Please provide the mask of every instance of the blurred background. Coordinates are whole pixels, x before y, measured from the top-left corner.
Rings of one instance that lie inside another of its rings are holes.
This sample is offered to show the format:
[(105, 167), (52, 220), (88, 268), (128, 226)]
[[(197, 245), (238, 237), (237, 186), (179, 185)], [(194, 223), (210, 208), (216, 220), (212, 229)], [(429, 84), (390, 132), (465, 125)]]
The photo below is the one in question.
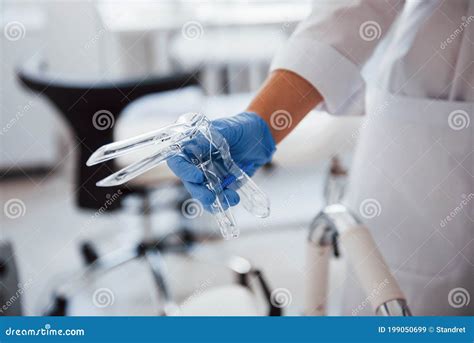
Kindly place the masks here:
[[(97, 188), (95, 182), (150, 153), (153, 149), (88, 169), (84, 164), (90, 154), (103, 144), (137, 135), (172, 123), (182, 112), (197, 111), (213, 118), (231, 115), (242, 111), (265, 79), (273, 56), (311, 9), (310, 1), (155, 0), (38, 1), (0, 0), (1, 48), (0, 198), (2, 207), (0, 237), (1, 273), (10, 273), (2, 281), (2, 312), (27, 315), (58, 314), (64, 315), (267, 314), (272, 307), (261, 285), (261, 275), (270, 290), (281, 292), (285, 306), (272, 306), (287, 315), (302, 314), (305, 282), (304, 250), (309, 224), (325, 203), (323, 193), (331, 158), (336, 154), (347, 167), (360, 125), (360, 118), (335, 118), (321, 112), (311, 113), (279, 147), (273, 163), (259, 171), (254, 180), (268, 195), (272, 204), (270, 218), (256, 219), (238, 207), (233, 212), (242, 235), (236, 240), (222, 241), (214, 219), (189, 199), (186, 192), (164, 165), (119, 188)], [(343, 266), (335, 260), (330, 308), (331, 315), (339, 298), (337, 294), (344, 278)]]

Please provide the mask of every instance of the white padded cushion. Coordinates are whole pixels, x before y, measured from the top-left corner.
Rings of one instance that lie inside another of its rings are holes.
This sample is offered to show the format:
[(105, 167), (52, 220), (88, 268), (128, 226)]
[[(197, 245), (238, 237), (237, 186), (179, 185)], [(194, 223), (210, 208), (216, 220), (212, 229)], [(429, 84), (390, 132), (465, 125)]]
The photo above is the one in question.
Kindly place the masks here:
[(246, 288), (238, 285), (226, 285), (212, 288), (196, 295), (192, 295), (186, 299), (171, 316), (259, 316), (264, 315), (258, 310), (257, 301), (255, 295)]

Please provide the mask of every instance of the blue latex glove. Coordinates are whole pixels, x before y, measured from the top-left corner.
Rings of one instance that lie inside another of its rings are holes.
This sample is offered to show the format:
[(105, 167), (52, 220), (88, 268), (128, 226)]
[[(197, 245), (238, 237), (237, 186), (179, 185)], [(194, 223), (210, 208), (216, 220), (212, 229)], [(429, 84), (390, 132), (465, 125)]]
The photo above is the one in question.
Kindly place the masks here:
[[(259, 167), (271, 161), (272, 156), (276, 149), (274, 140), (267, 124), (261, 117), (254, 113), (245, 112), (232, 117), (220, 119), (212, 121), (213, 127), (219, 131), (227, 141), (230, 149), (231, 156), (236, 163), (241, 166), (245, 166), (245, 171), (251, 177)], [(183, 156), (179, 155), (168, 159), (167, 163), (171, 170), (180, 178), (192, 197), (200, 201), (207, 210), (214, 201), (216, 195), (204, 185), (204, 175), (195, 165), (191, 163)], [(223, 192), (227, 198), (230, 206), (234, 206), (239, 203), (240, 199), (238, 193), (231, 189), (227, 188)], [(203, 142), (203, 149), (208, 149), (208, 142)]]

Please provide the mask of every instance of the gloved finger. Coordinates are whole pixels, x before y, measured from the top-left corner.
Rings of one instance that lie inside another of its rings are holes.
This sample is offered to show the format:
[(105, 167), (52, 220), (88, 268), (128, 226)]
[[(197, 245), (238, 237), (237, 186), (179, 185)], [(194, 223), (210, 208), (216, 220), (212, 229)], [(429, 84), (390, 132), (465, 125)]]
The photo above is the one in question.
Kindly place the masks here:
[(223, 192), (230, 206), (234, 206), (238, 204), (240, 200), (240, 198), (239, 194), (235, 191), (231, 189), (225, 189), (224, 192)]
[[(183, 182), (184, 185), (193, 198), (198, 200), (203, 206), (205, 210), (212, 213), (214, 211), (211, 207), (215, 200), (215, 194), (204, 186), (199, 185), (187, 182)], [(234, 206), (238, 204), (240, 200), (240, 197), (238, 193), (231, 189), (225, 189), (223, 196), (221, 195), (220, 197), (223, 210), (227, 210), (230, 206)]]
[(205, 207), (210, 205), (214, 202), (215, 198), (215, 194), (207, 188), (202, 184), (198, 184), (190, 182), (184, 181), (183, 180), (183, 184), (187, 190), (191, 195), (194, 198), (201, 202)]
[[(219, 197), (220, 201), (221, 199), (221, 204), (224, 211), (228, 209), (229, 207), (234, 206), (238, 204), (240, 200), (240, 197), (238, 193), (231, 189), (225, 189), (223, 193)], [(215, 211), (211, 208), (212, 204), (206, 204), (204, 207), (206, 211), (207, 211), (211, 213)]]
[(167, 163), (169, 167), (177, 177), (178, 176), (181, 180), (188, 182), (197, 183), (195, 184), (203, 183), (204, 179), (204, 176), (201, 170), (193, 164), (185, 159), (183, 156), (178, 155), (172, 157), (167, 160)]
[(249, 176), (253, 176), (257, 170), (258, 168), (258, 166), (254, 163), (248, 163), (242, 164), (242, 162), (239, 166), (242, 170), (243, 171)]

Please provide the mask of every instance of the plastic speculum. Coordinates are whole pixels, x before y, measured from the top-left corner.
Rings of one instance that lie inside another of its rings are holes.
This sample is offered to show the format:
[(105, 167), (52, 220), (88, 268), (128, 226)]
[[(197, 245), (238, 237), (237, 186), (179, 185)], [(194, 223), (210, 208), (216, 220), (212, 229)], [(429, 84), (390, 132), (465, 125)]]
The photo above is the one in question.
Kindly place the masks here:
[(98, 149), (87, 161), (87, 165), (92, 165), (109, 160), (147, 146), (153, 145), (157, 148), (153, 154), (122, 169), (97, 183), (98, 186), (114, 186), (122, 184), (151, 169), (171, 157), (180, 154), (194, 164), (203, 172), (205, 179), (205, 186), (216, 195), (214, 203), (208, 209), (214, 216), (224, 238), (228, 239), (238, 237), (239, 233), (235, 220), (230, 209), (229, 202), (224, 193), (225, 188), (233, 189), (239, 194), (243, 207), (249, 212), (260, 218), (266, 218), (270, 213), (270, 203), (268, 198), (243, 170), (232, 159), (227, 141), (212, 125), (210, 121), (202, 114), (196, 113), (188, 113), (181, 115), (175, 123), (157, 130), (125, 140), (106, 145)]

